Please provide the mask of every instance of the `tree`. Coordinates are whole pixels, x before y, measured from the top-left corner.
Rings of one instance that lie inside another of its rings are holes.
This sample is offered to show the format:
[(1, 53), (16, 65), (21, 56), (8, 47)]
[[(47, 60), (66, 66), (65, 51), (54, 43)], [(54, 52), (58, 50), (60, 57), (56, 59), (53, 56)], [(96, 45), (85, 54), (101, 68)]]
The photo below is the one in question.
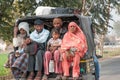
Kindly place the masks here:
[[(12, 23), (12, 15), (10, 11), (11, 11), (12, 7), (13, 6), (11, 6), (14, 0), (0, 0), (0, 38), (3, 38), (5, 40), (11, 40), (12, 38), (11, 34), (12, 36), (12, 28), (8, 27), (12, 25), (11, 21)], [(6, 8), (6, 6), (7, 6), (7, 7)], [(8, 36), (8, 34), (9, 34), (9, 35)]]
[(13, 35), (12, 37), (13, 33), (13, 28), (16, 21), (16, 19), (20, 18), (21, 17), (25, 16), (30, 13), (30, 14), (34, 14), (33, 13), (36, 7), (36, 2), (33, 0), (0, 0), (0, 38), (1, 38), (6, 41), (10, 41), (11, 43), (12, 39)]
[(39, 5), (46, 6), (61, 7), (67, 7), (76, 8), (80, 10), (82, 15), (89, 16), (91, 16), (92, 17), (93, 25), (97, 32), (101, 34), (106, 34), (108, 29), (108, 27), (112, 27), (108, 24), (109, 20), (110, 18), (111, 20), (110, 10), (111, 8), (118, 7), (120, 4), (119, 5), (118, 0), (73, 0), (75, 1), (71, 0), (43, 0), (42, 2), (38, 3)]
[[(90, 16), (92, 17), (93, 25), (93, 26), (96, 30), (98, 34), (99, 33), (103, 35), (107, 33), (107, 28), (112, 26), (108, 25), (108, 20), (111, 19), (110, 10), (112, 8), (116, 7), (118, 8), (120, 4), (119, 2), (118, 4), (118, 0), (36, 0), (39, 2), (37, 2), (34, 0), (0, 0), (0, 27), (1, 29), (0, 33), (0, 37), (1, 37), (5, 40), (13, 41), (12, 40), (12, 32), (13, 34), (12, 30), (14, 25), (14, 23), (16, 20), (16, 19), (21, 17), (26, 16), (29, 14), (33, 15), (34, 13), (34, 9), (35, 11), (36, 7), (40, 6), (44, 6), (59, 7), (69, 7), (73, 8), (78, 9), (81, 11), (81, 15)], [(6, 35), (4, 34), (5, 32), (7, 33)], [(7, 4), (7, 8), (6, 6)], [(6, 31), (5, 29), (6, 27)]]

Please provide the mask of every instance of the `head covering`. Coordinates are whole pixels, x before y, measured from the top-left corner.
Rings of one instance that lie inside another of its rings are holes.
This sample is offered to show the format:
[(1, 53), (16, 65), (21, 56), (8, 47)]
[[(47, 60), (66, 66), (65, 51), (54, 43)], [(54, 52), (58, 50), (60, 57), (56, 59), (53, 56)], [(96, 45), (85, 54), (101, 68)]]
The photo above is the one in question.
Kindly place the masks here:
[(34, 25), (39, 25), (43, 24), (43, 21), (39, 19), (38, 19), (34, 21)]
[[(64, 35), (61, 46), (61, 49), (66, 50), (71, 49), (69, 48), (74, 47), (78, 49), (79, 52), (80, 50), (79, 54), (82, 58), (85, 53), (86, 53), (87, 49), (87, 45), (86, 38), (84, 34), (78, 25), (74, 22), (70, 22), (68, 26), (68, 32)], [(76, 31), (73, 33), (69, 31), (69, 28), (72, 26), (76, 27)]]
[(19, 31), (21, 28), (25, 30), (26, 31), (28, 36), (29, 36), (29, 24), (26, 22), (21, 22), (18, 26)]

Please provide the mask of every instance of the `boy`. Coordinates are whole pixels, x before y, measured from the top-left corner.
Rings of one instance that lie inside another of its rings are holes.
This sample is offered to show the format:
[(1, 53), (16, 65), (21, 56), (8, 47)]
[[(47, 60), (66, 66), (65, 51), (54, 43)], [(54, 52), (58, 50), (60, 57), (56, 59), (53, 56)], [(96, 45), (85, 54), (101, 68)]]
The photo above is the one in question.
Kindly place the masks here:
[(27, 55), (28, 53), (28, 58), (27, 71), (30, 72), (29, 77), (28, 75), (28, 80), (32, 80), (34, 76), (34, 72), (35, 68), (34, 70), (35, 62), (35, 57), (37, 50), (38, 47), (36, 42), (33, 41), (28, 37), (25, 38), (26, 48), (25, 46), (24, 51)]

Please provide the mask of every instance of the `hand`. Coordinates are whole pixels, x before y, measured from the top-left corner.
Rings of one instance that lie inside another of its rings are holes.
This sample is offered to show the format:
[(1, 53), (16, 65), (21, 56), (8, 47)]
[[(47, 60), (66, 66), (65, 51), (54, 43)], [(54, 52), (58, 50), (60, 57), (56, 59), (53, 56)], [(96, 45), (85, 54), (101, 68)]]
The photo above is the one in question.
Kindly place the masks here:
[(18, 29), (19, 28), (15, 26), (14, 29), (14, 37), (18, 36), (17, 35)]
[(72, 47), (71, 46), (70, 51), (75, 52), (79, 49), (76, 49), (78, 48)]
[(20, 55), (19, 51), (18, 53), (17, 51), (15, 54), (15, 57), (19, 57)]
[(69, 61), (70, 58), (70, 54), (67, 50), (65, 53), (66, 53), (66, 56)]

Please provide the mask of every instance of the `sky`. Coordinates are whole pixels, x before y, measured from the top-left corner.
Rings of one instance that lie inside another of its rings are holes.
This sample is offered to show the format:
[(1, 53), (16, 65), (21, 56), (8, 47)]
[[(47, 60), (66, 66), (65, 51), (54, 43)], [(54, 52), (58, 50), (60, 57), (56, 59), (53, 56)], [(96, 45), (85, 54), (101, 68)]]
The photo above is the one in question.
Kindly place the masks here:
[(113, 17), (111, 18), (115, 21), (111, 21), (110, 19), (109, 23), (112, 27), (113, 26), (113, 27), (113, 29), (109, 28), (108, 31), (109, 31), (108, 35), (115, 35), (114, 28), (114, 27), (113, 24), (114, 25), (115, 22), (119, 20), (120, 20), (120, 13), (119, 15), (117, 14), (115, 9), (113, 9), (112, 11), (111, 9), (111, 14)]

